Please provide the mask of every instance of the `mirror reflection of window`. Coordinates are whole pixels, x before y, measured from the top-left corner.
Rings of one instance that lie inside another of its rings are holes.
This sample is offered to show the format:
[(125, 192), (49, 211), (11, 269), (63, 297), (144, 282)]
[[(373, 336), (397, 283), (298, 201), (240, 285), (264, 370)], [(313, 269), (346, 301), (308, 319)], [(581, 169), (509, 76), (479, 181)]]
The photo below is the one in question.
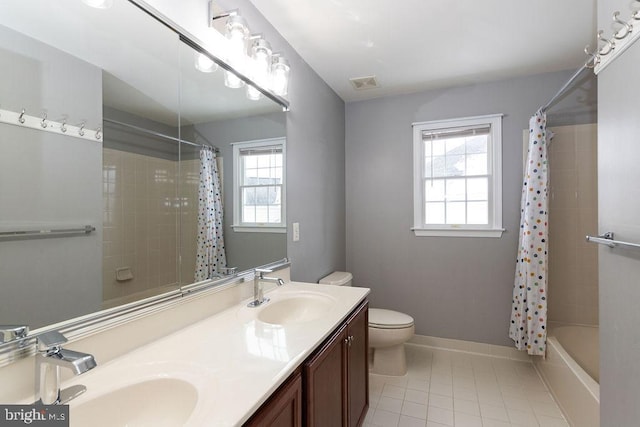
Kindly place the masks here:
[(237, 170), (234, 185), (234, 206), (236, 206), (234, 218), (234, 231), (264, 231), (268, 230), (276, 232), (278, 228), (286, 228), (284, 188), (285, 164), (284, 160), (285, 150), (284, 139), (266, 140), (238, 143), (234, 144), (234, 164)]

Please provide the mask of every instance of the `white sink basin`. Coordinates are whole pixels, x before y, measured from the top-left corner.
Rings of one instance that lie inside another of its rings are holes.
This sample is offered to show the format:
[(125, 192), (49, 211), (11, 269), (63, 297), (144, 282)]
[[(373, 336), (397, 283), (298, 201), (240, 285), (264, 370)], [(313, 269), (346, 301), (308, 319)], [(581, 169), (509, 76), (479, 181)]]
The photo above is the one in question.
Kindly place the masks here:
[(123, 426), (138, 426), (171, 427), (185, 424), (191, 415), (196, 405), (198, 398), (198, 393), (195, 387), (184, 380), (168, 378), (158, 378), (127, 386), (99, 396), (77, 406), (70, 405), (70, 426), (110, 427)]
[(333, 298), (325, 295), (308, 293), (310, 294), (300, 294), (293, 296), (287, 296), (277, 300), (268, 303), (265, 307), (261, 309), (257, 316), (258, 320), (266, 323), (279, 325), (306, 322), (317, 319), (325, 314), (331, 309), (334, 302)]

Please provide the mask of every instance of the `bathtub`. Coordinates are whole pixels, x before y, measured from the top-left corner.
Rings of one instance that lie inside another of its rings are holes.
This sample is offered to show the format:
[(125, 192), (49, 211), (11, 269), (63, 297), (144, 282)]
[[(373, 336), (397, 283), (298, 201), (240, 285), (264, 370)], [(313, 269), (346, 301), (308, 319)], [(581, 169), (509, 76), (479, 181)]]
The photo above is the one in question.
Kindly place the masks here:
[(535, 358), (534, 364), (551, 392), (572, 426), (585, 427), (599, 427), (600, 408), (599, 387), (599, 331), (597, 327), (569, 325), (551, 328), (548, 335), (546, 359)]

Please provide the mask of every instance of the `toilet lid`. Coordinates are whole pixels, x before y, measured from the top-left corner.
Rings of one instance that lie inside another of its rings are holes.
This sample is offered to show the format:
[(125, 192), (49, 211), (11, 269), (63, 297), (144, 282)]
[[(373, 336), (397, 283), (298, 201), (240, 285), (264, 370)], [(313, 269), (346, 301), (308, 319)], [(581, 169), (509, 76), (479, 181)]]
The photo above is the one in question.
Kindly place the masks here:
[(397, 329), (411, 327), (414, 323), (414, 319), (410, 316), (404, 313), (383, 309), (369, 308), (369, 326), (371, 327), (383, 329)]

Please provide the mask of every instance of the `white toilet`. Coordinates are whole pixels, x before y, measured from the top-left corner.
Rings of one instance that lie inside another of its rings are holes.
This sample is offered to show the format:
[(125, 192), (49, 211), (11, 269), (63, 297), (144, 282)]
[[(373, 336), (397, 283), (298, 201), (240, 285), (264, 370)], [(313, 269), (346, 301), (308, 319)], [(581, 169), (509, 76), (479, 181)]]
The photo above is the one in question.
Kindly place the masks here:
[[(369, 346), (373, 353), (372, 357), (371, 372), (376, 374), (396, 376), (402, 376), (407, 372), (404, 345), (414, 334), (414, 321), (412, 317), (406, 314), (386, 309), (369, 308)], [(347, 272), (340, 272), (336, 271), (321, 279), (318, 283), (342, 286), (352, 286), (352, 274)]]

